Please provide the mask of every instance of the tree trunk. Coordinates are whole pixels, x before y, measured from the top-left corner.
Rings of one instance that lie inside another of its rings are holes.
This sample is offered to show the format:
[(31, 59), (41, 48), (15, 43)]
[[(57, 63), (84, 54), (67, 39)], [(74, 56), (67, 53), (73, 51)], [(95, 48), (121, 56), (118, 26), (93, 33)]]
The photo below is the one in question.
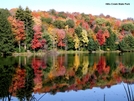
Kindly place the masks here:
[(27, 46), (26, 48), (26, 43), (24, 43), (24, 49), (26, 53)]
[(20, 41), (18, 41), (19, 49), (19, 54), (21, 52), (20, 45)]

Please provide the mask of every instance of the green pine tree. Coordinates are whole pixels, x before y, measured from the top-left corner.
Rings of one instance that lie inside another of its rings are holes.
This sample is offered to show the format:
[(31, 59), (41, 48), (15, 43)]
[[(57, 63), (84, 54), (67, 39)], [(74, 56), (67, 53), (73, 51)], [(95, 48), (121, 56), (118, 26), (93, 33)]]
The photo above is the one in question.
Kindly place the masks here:
[(88, 51), (95, 51), (99, 49), (99, 44), (96, 40), (95, 42), (92, 38), (90, 38), (88, 44)]
[(117, 44), (115, 44), (115, 43), (117, 39), (117, 38), (116, 34), (111, 31), (111, 29), (109, 29), (109, 35), (110, 33), (109, 39), (108, 37), (104, 46), (106, 51), (107, 49), (111, 50), (112, 50), (112, 51), (117, 49)]
[(0, 13), (0, 53), (3, 55), (7, 55), (11, 54), (14, 50), (14, 38), (11, 30), (11, 26), (7, 19), (8, 15), (9, 16), (7, 12), (8, 11), (3, 9), (3, 11), (1, 8)]

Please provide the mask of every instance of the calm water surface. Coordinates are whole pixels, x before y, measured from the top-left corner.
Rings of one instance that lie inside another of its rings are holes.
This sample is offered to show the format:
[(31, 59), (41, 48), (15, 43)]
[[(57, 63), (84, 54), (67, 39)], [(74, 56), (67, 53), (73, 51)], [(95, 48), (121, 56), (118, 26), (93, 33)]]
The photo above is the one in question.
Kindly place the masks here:
[(134, 85), (133, 86), (134, 80), (134, 53), (117, 53), (95, 54), (59, 54), (52, 53), (39, 57), (40, 56), (24, 57), (8, 57), (4, 58), (0, 57), (0, 101), (134, 101), (133, 91)]

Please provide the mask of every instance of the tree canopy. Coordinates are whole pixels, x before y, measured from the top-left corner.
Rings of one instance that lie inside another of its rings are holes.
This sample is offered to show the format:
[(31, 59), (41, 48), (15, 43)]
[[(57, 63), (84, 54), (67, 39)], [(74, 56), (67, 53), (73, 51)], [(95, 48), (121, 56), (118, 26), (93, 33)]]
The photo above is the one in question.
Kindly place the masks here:
[(20, 7), (13, 9), (10, 10), (6, 9), (0, 9), (0, 40), (1, 38), (0, 45), (0, 53), (3, 54), (8, 54), (14, 52), (22, 52), (30, 50), (31, 52), (36, 50), (37, 51), (56, 49), (59, 50), (78, 50), (95, 51), (99, 49), (107, 51), (108, 50), (132, 51), (133, 51), (134, 29), (134, 20), (132, 19), (126, 19), (122, 20), (109, 16), (105, 16), (102, 14), (98, 16), (90, 14), (86, 14), (77, 12), (69, 13), (63, 12), (59, 12), (53, 9), (52, 9), (48, 11), (31, 11), (27, 6), (25, 9), (20, 6)]

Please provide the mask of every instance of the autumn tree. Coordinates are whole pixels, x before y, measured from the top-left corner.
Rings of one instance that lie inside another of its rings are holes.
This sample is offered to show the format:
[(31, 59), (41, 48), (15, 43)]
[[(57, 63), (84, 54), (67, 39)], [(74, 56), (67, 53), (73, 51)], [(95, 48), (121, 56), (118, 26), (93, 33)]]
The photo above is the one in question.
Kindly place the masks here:
[(74, 37), (75, 47), (75, 49), (80, 49), (80, 44), (81, 46), (80, 42), (82, 35), (81, 36), (82, 31), (82, 27), (80, 26), (79, 26), (75, 28), (75, 33), (76, 33)]
[(74, 38), (73, 43), (74, 41), (74, 46), (75, 50), (78, 50), (80, 47), (80, 41), (77, 35), (78, 34), (74, 34)]
[(97, 18), (96, 20), (96, 24), (100, 25), (101, 26), (105, 24), (106, 22), (104, 18)]
[(87, 31), (83, 29), (81, 33), (81, 37), (80, 40), (82, 45), (81, 46), (85, 49), (87, 49), (88, 44), (89, 40), (88, 38)]
[(81, 48), (86, 49), (88, 44), (88, 40), (89, 42), (88, 38), (87, 31), (83, 29), (79, 26), (75, 29), (75, 32), (77, 35), (80, 41), (80, 45), (79, 43), (80, 47)]
[(116, 20), (113, 26), (114, 29), (117, 30), (119, 29), (121, 25), (121, 21), (120, 20)]
[(89, 28), (89, 24), (87, 22), (83, 22), (82, 25), (82, 27), (86, 30), (90, 29)]
[(106, 30), (107, 31), (99, 30), (96, 35), (96, 37), (98, 41), (100, 46), (104, 45), (106, 41), (106, 38), (110, 37), (109, 36), (109, 32)]
[(29, 8), (27, 7), (25, 10), (20, 6), (16, 12), (16, 19), (17, 19), (24, 22), (25, 28), (26, 37), (25, 42), (25, 49), (30, 49), (31, 45), (31, 41), (32, 41), (34, 35), (33, 26), (33, 20), (31, 12)]
[(62, 48), (63, 47), (65, 47), (64, 39), (65, 39), (66, 34), (64, 30), (62, 29), (57, 29), (57, 34), (56, 32), (58, 41), (57, 45)]
[(42, 39), (42, 37), (41, 26), (35, 25), (33, 28), (33, 29), (35, 33), (34, 32), (34, 37), (32, 41), (32, 46), (31, 44), (32, 49), (37, 50), (44, 47), (44, 45), (46, 42), (46, 40)]
[(8, 20), (11, 24), (12, 30), (12, 32), (15, 38), (15, 40), (18, 44), (19, 48), (19, 53), (21, 51), (20, 48), (21, 42), (24, 41), (25, 37), (25, 32), (24, 27), (25, 29), (24, 24), (24, 22), (22, 21), (16, 20), (14, 17), (10, 16), (9, 15)]

